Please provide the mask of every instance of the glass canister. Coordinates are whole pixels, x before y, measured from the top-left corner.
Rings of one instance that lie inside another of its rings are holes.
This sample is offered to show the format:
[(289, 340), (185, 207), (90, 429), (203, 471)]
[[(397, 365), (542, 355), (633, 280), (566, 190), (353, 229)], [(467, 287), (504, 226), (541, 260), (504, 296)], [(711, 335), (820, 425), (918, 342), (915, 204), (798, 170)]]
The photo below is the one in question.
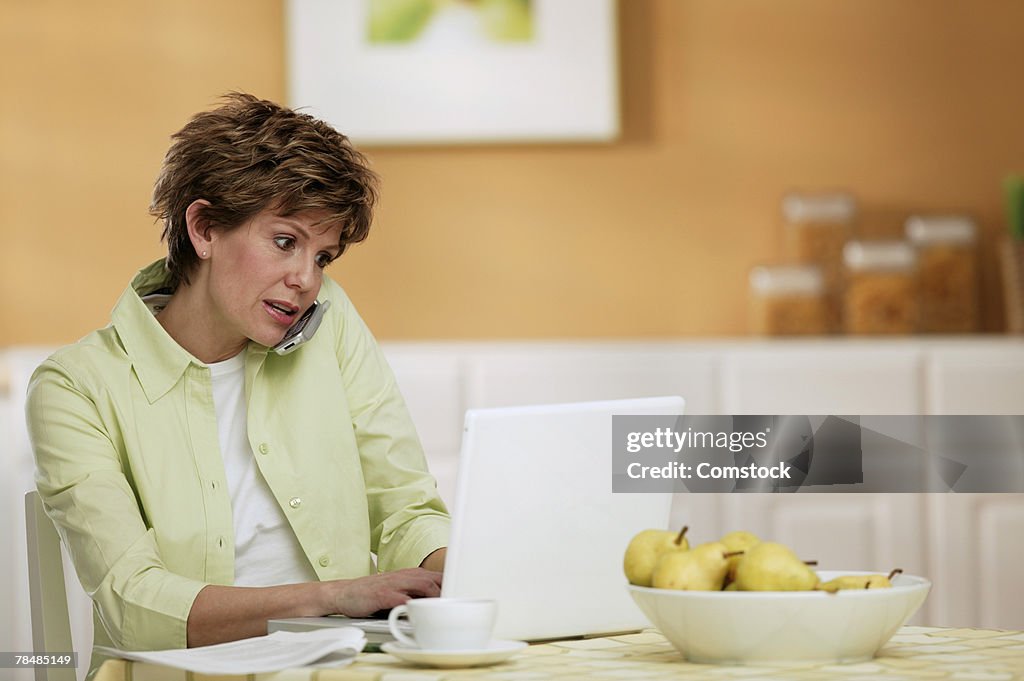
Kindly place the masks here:
[(967, 216), (911, 216), (905, 226), (907, 239), (916, 247), (918, 259), (918, 286), (920, 301), (920, 331), (934, 333), (971, 333), (978, 329), (978, 296), (976, 242), (977, 229), (973, 221)]
[(851, 195), (841, 192), (815, 194), (791, 193), (785, 196), (782, 203), (782, 209), (785, 225), (785, 249), (788, 259), (801, 263), (817, 265), (821, 270), (824, 280), (826, 301), (829, 309), (829, 325), (832, 330), (840, 329), (840, 317), (843, 277), (843, 247), (853, 237), (857, 210), (856, 203)]
[(754, 334), (771, 336), (816, 335), (829, 333), (829, 315), (825, 292), (824, 278), (820, 268), (815, 265), (762, 265), (752, 269), (750, 273), (750, 297), (751, 329)]
[(845, 329), (849, 334), (911, 334), (917, 330), (919, 315), (916, 274), (917, 270), (917, 258), (914, 248), (906, 241), (851, 241), (844, 247), (843, 253), (846, 275), (843, 314)]

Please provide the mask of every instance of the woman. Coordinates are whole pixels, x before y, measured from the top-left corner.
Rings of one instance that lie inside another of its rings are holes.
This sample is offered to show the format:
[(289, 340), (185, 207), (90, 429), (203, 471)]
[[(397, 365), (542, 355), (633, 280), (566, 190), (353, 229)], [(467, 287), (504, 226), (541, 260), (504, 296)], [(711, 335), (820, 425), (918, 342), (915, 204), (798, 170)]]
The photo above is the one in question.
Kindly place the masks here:
[[(397, 386), (379, 348), (341, 288), (322, 273), (325, 266), (367, 235), (376, 198), (376, 177), (348, 140), (323, 122), (246, 94), (231, 94), (219, 109), (198, 114), (175, 136), (156, 183), (151, 211), (163, 221), (168, 256), (142, 269), (114, 307), (111, 325), (54, 354), (34, 374), (28, 395), (28, 423), (37, 465), (36, 485), (94, 605), (95, 644), (135, 650), (198, 646), (264, 634), (268, 618), (340, 614), (364, 616), (414, 597), (438, 595), (449, 521)], [(292, 352), (281, 356), (270, 349), (317, 299), (330, 304), (316, 335)], [(94, 654), (91, 674), (102, 660)]]

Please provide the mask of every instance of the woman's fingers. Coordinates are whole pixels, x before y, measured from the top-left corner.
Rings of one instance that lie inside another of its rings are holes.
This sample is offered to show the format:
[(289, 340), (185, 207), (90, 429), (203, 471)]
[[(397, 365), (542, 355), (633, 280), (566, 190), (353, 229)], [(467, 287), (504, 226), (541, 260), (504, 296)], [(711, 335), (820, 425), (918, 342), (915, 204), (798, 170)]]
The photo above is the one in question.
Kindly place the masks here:
[(337, 612), (354, 617), (362, 617), (383, 609), (390, 609), (405, 602), (412, 597), (436, 597), (440, 595), (442, 574), (418, 568), (409, 568), (392, 572), (374, 575), (347, 581), (341, 592), (337, 608)]
[(389, 577), (390, 586), (396, 590), (414, 597), (435, 597), (440, 595), (441, 583), (441, 573), (427, 571), (420, 568), (412, 568), (392, 573), (385, 573), (379, 577)]

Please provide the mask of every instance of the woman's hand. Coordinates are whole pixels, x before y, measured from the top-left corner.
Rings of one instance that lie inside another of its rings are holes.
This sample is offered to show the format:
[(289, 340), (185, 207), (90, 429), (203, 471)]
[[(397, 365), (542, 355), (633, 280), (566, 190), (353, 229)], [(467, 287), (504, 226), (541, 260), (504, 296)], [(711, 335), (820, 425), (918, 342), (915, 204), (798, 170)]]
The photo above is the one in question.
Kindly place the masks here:
[(329, 584), (338, 586), (331, 591), (331, 612), (353, 617), (366, 617), (380, 610), (387, 610), (402, 604), (411, 598), (440, 596), (442, 573), (419, 568), (409, 568), (350, 580), (337, 580)]
[(207, 645), (267, 634), (267, 619), (320, 616), (338, 613), (354, 617), (365, 617), (378, 611), (392, 608), (414, 597), (435, 597), (440, 595), (441, 573), (418, 568), (411, 568), (349, 580), (337, 580), (265, 587), (242, 587), (207, 585), (198, 594), (189, 613), (187, 625), (187, 645), (191, 647)]

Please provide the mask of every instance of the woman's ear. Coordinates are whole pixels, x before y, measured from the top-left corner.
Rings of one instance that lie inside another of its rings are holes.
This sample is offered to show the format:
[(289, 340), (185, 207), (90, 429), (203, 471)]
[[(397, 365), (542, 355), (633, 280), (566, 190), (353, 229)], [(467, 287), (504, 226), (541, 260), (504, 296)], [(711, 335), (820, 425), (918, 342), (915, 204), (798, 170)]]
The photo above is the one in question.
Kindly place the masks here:
[(206, 208), (210, 207), (210, 203), (203, 199), (197, 199), (188, 206), (185, 213), (186, 223), (188, 234), (196, 253), (201, 260), (206, 259), (211, 251), (211, 245), (213, 241), (212, 224), (204, 215)]

